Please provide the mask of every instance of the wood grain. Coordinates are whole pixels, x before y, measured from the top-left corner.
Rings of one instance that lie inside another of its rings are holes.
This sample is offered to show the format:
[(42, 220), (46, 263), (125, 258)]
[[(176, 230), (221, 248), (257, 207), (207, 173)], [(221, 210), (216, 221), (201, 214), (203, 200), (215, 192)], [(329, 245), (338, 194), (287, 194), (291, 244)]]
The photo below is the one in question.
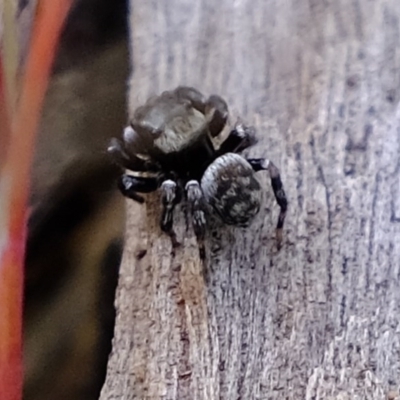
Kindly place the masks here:
[(101, 399), (361, 399), (397, 399), (400, 382), (400, 260), (400, 143), (399, 108), (400, 58), (399, 31), (400, 3), (396, 0), (356, 0), (318, 1), (310, 0), (160, 1), (131, 1), (132, 76), (129, 93), (130, 113), (149, 96), (181, 84), (192, 85), (208, 94), (217, 93), (226, 98), (231, 110), (231, 125), (238, 116), (256, 126), (260, 142), (247, 153), (255, 157), (267, 156), (279, 166), (290, 203), (283, 247), (278, 253), (273, 237), (278, 210), (266, 175), (258, 174), (266, 190), (265, 205), (255, 223), (248, 230), (229, 228), (212, 219), (206, 243), (207, 259), (203, 267), (184, 207), (177, 212), (176, 225), (182, 246), (173, 253), (169, 240), (158, 229), (159, 208), (157, 195), (149, 196), (146, 207), (129, 201), (126, 244), (117, 299), (118, 316), (113, 350)]

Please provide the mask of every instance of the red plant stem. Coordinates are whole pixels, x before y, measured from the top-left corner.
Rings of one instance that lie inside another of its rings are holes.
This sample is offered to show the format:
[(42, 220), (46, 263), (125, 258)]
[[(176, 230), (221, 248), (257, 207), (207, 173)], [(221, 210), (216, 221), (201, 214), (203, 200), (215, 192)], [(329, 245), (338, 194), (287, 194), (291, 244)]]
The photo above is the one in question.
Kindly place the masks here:
[[(2, 168), (5, 163), (6, 158), (10, 140), (11, 134), (9, 115), (9, 111), (6, 99), (6, 85), (4, 77), (3, 69), (0, 68), (0, 122), (1, 120), (0, 127), (0, 175), (1, 177)], [(3, 65), (0, 55), (0, 67)]]
[[(22, 396), (22, 309), (23, 287), (23, 269), (26, 233), (27, 205), (29, 192), (30, 170), (33, 155), (34, 143), (55, 51), (63, 24), (72, 4), (72, 0), (40, 0), (35, 19), (30, 48), (22, 81), (21, 90), (17, 111), (8, 125), (4, 125), (8, 146), (5, 163), (0, 170), (2, 179), (1, 186), (3, 193), (0, 194), (6, 201), (5, 208), (6, 226), (1, 227), (8, 235), (5, 246), (0, 250), (0, 400), (20, 400)], [(2, 97), (0, 104), (3, 109), (0, 115), (7, 113), (5, 101)], [(4, 82), (0, 80), (0, 97), (4, 96)]]
[[(17, 110), (17, 114), (12, 127), (12, 145), (9, 159), (12, 170), (19, 172), (13, 181), (12, 202), (16, 209), (23, 210), (26, 204), (29, 189), (26, 183), (29, 182), (30, 169), (33, 153), (35, 135), (38, 127), (42, 107), (47, 87), (47, 83), (51, 68), (60, 32), (72, 1), (68, 0), (61, 1), (47, 0), (41, 0), (39, 4), (30, 51), (22, 84), (22, 91)], [(14, 213), (10, 224), (12, 229), (20, 228), (25, 225), (25, 216)]]

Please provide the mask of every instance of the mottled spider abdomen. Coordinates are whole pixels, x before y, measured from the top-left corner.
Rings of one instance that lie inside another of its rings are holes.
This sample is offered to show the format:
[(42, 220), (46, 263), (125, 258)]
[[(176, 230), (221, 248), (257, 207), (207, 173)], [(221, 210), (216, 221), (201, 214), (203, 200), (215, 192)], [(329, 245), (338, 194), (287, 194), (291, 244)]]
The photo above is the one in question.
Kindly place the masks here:
[(228, 153), (216, 159), (206, 170), (201, 180), (201, 186), (206, 200), (214, 208), (221, 218), (226, 224), (242, 226), (244, 227), (248, 226), (259, 211), (262, 198), (262, 191), (259, 183), (254, 176), (254, 169), (244, 158), (237, 154), (233, 153)]

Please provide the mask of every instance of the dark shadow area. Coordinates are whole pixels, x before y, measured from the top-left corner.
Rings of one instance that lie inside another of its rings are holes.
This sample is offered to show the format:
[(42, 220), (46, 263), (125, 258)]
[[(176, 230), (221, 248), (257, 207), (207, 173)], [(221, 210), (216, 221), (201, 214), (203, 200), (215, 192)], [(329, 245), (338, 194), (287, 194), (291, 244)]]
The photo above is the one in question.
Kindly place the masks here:
[(108, 356), (111, 349), (115, 317), (114, 300), (121, 254), (124, 223), (124, 203), (116, 188), (117, 167), (110, 162), (105, 151), (109, 138), (120, 133), (126, 121), (126, 83), (128, 76), (127, 21), (127, 5), (125, 0), (78, 0), (71, 12), (62, 36), (45, 102), (32, 173), (31, 206), (26, 257), (24, 328), (25, 400), (94, 400), (98, 398), (105, 376)]

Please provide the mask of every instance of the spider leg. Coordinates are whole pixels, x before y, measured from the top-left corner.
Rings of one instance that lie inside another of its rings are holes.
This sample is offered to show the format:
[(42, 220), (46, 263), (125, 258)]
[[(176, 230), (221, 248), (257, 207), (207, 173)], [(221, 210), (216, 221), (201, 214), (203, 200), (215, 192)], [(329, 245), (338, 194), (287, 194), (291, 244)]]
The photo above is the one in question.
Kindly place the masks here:
[(181, 195), (176, 183), (173, 180), (169, 179), (164, 181), (161, 185), (162, 216), (160, 223), (161, 230), (167, 233), (173, 234), (173, 214), (175, 206), (179, 203), (181, 199)]
[(206, 226), (205, 205), (205, 201), (203, 192), (198, 181), (194, 180), (190, 180), (186, 185), (185, 189), (187, 197), (190, 207), (193, 218), (193, 226), (196, 237), (200, 240), (204, 239), (205, 232)]
[(240, 122), (238, 122), (225, 140), (221, 145), (217, 152), (219, 156), (229, 152), (239, 152), (255, 144), (256, 142), (255, 133), (255, 129), (252, 127), (248, 127), (244, 125)]
[(158, 186), (159, 179), (156, 177), (137, 177), (127, 174), (123, 174), (119, 180), (118, 185), (119, 189), (123, 195), (136, 201), (140, 203), (144, 203), (144, 198), (135, 192), (145, 193), (149, 193), (157, 190)]
[(186, 185), (185, 189), (187, 198), (190, 206), (191, 212), (193, 219), (193, 227), (199, 246), (200, 258), (204, 260), (205, 258), (205, 252), (204, 239), (206, 228), (206, 211), (205, 200), (203, 192), (198, 181), (194, 180), (190, 180)]
[(278, 219), (276, 230), (276, 234), (279, 244), (282, 240), (282, 232), (287, 209), (287, 200), (286, 196), (280, 176), (278, 168), (270, 161), (261, 157), (260, 159), (247, 159), (254, 171), (268, 170), (271, 179), (271, 183), (274, 193), (277, 202), (280, 207), (280, 213)]

